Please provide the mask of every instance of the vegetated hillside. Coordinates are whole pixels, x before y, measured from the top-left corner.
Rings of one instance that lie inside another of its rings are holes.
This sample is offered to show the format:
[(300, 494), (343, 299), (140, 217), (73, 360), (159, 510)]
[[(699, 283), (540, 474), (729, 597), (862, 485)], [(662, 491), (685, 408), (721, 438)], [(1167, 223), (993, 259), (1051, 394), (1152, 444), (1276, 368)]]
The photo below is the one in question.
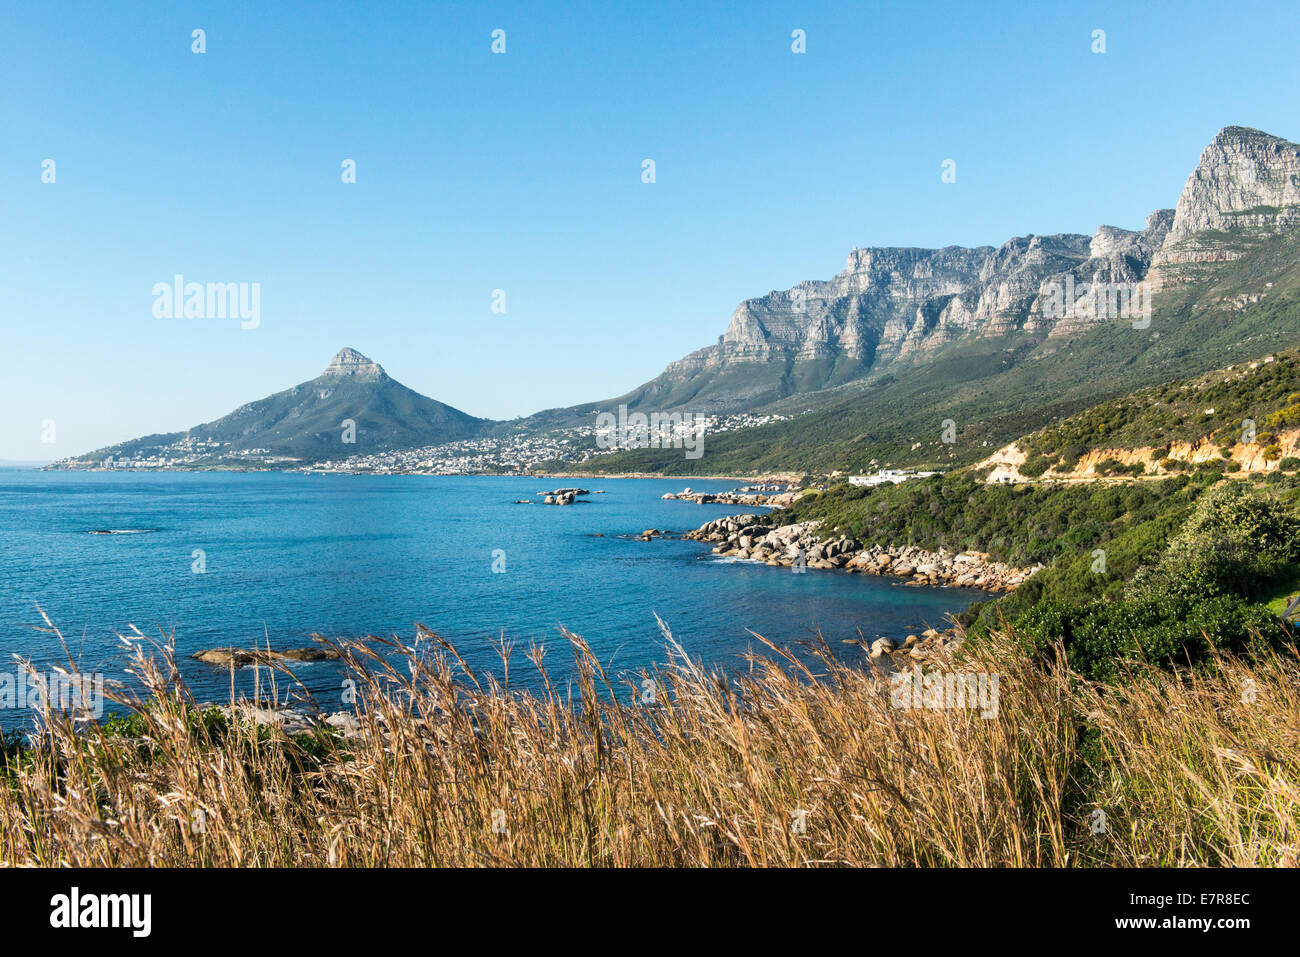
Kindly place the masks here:
[(1018, 440), (1014, 447), (1026, 456), (1017, 472), (1030, 477), (1070, 473), (1086, 457), (1096, 458), (1117, 450), (1152, 450), (1144, 457), (1146, 471), (1183, 470), (1195, 462), (1221, 460), (1230, 472), (1242, 467), (1281, 468), (1290, 472), (1300, 461), (1287, 461), (1285, 453), (1295, 445), (1293, 431), (1300, 426), (1300, 352), (1286, 350), (1248, 362), (1232, 365), (1202, 376), (1137, 391), (1120, 399), (1107, 401)]
[(1050, 564), (1065, 554), (1088, 551), (1128, 528), (1151, 520), (1161, 513), (1180, 509), (1184, 515), (1201, 490), (1219, 476), (1178, 477), (1159, 482), (1055, 485), (986, 485), (965, 472), (900, 483), (865, 487), (838, 485), (822, 493), (806, 493), (790, 507), (763, 517), (769, 522), (783, 524), (819, 519), (829, 528), (872, 545), (914, 545), (928, 550), (977, 551), (995, 560), (1022, 567), (1039, 563)]
[(1284, 645), (1290, 634), (1276, 615), (1279, 599), (1296, 588), (1300, 573), (1300, 477), (1275, 472), (1249, 480), (1225, 480), (1220, 469), (1202, 468), (1195, 474), (1150, 482), (992, 486), (963, 473), (870, 488), (837, 486), (763, 518), (774, 526), (820, 518), (833, 534), (848, 534), (866, 544), (896, 547), (909, 544), (929, 550), (975, 551), (1015, 564), (1045, 563), (1048, 567), (1000, 600), (973, 606), (961, 619), (977, 636), (1005, 624), (1044, 654), (1061, 641), (1074, 667), (1098, 679), (1113, 679), (1125, 660), (1136, 657), (1163, 664), (1199, 660), (1214, 646), (1244, 651)]
[[(1150, 327), (1136, 330), (1131, 321), (1115, 319), (1068, 337), (1047, 338), (1021, 333), (952, 344), (937, 351), (928, 361), (838, 391), (828, 406), (816, 407), (815, 399), (800, 397), (773, 407), (789, 413), (806, 401), (813, 411), (768, 426), (706, 436), (702, 458), (686, 461), (680, 449), (635, 449), (585, 464), (596, 471), (655, 471), (685, 474), (858, 471), (880, 464), (950, 467), (974, 462), (1018, 437), (1101, 402), (1133, 391), (1257, 358), (1300, 342), (1300, 237), (1293, 232), (1267, 238), (1232, 236), (1239, 258), (1226, 262), (1180, 264), (1167, 270), (1178, 277), (1156, 293)], [(943, 422), (950, 418), (956, 427), (956, 442), (942, 443)]]
[(214, 443), (210, 458), (217, 463), (238, 452), (258, 449), (303, 463), (393, 449), (439, 444), (480, 434), (491, 423), (424, 396), (389, 377), (380, 366), (354, 350), (344, 348), (319, 377), (245, 405), (226, 416), (183, 432), (143, 437), (78, 457), (88, 461), (155, 454), (178, 443)]
[[(848, 535), (870, 546), (890, 548), (910, 545), (933, 551), (975, 551), (1019, 567), (1046, 565), (1008, 596), (974, 607), (961, 619), (977, 636), (1004, 625), (1043, 655), (1060, 642), (1076, 668), (1099, 679), (1112, 679), (1132, 656), (1165, 663), (1200, 660), (1214, 645), (1244, 651), (1286, 643), (1289, 629), (1278, 617), (1287, 596), (1300, 590), (1300, 458), (1282, 459), (1271, 470), (1246, 474), (1217, 454), (1179, 474), (1142, 481), (1042, 482), (1008, 485), (986, 482), (984, 469), (967, 468), (897, 485), (858, 487), (845, 484), (805, 496), (762, 520), (775, 526), (818, 519), (830, 535)], [(1207, 423), (1236, 433), (1246, 412), (1260, 416), (1260, 429), (1292, 424), (1300, 414), (1300, 355), (1290, 350), (1240, 367), (1142, 390), (1092, 408), (1016, 442), (1040, 457), (1099, 455), (1097, 443), (1119, 435), (1136, 444), (1185, 440), (1187, 428), (1199, 433)]]

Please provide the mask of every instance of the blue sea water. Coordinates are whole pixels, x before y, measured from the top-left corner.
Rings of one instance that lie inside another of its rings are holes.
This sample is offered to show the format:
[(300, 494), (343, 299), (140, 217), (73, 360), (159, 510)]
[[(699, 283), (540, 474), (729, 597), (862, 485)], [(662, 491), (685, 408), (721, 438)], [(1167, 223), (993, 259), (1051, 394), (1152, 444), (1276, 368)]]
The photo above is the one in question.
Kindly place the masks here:
[[(492, 644), (504, 636), (522, 650), (531, 642), (547, 645), (546, 665), (557, 679), (569, 675), (572, 655), (560, 633), (561, 625), (584, 637), (613, 674), (631, 673), (666, 659), (657, 613), (689, 654), (706, 662), (743, 666), (743, 652), (763, 650), (750, 631), (787, 646), (821, 633), (839, 654), (862, 657), (844, 638), (903, 635), (936, 624), (984, 595), (967, 589), (903, 588), (886, 579), (813, 569), (794, 575), (790, 569), (720, 560), (703, 543), (674, 539), (638, 540), (644, 528), (681, 532), (744, 509), (661, 500), (667, 491), (729, 489), (735, 482), (701, 480), (308, 475), (271, 473), (79, 473), (0, 470), (0, 672), (17, 673), (14, 654), (30, 659), (39, 668), (63, 660), (57, 638), (40, 632), (40, 606), (58, 627), (82, 669), (124, 680), (125, 652), (118, 637), (133, 624), (146, 634), (174, 636), (183, 675), (199, 700), (227, 700), (229, 671), (187, 658), (195, 650), (217, 646), (307, 647), (313, 633), (339, 637), (379, 635), (413, 640), (417, 621), (450, 640), (473, 667), (492, 669), (499, 660)], [(294, 672), (307, 688), (332, 700), (341, 682), (337, 664), (295, 664)], [(577, 485), (605, 492), (568, 507), (513, 504), (550, 488)], [(534, 671), (520, 653), (512, 664), (512, 686), (530, 687)], [(0, 727), (15, 727), (27, 718), (23, 711), (0, 711)], [(238, 672), (239, 690), (251, 690), (255, 668)], [(196, 572), (195, 550), (202, 550), (205, 572)], [(136, 533), (96, 535), (102, 528)]]

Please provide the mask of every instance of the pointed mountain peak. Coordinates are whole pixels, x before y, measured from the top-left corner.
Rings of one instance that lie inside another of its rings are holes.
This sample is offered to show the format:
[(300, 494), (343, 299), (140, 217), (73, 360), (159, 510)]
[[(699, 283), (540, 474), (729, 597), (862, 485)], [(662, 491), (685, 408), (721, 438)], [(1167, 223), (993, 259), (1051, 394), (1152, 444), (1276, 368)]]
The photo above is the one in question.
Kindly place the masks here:
[(384, 377), (385, 373), (382, 367), (357, 351), (346, 346), (336, 355), (321, 375), (326, 376), (350, 376), (364, 378), (377, 378)]
[(1300, 146), (1262, 131), (1240, 126), (1229, 126), (1222, 129), (1202, 153), (1199, 164), (1189, 177), (1178, 202), (1173, 223), (1165, 242), (1168, 247), (1195, 233), (1212, 230), (1229, 232), (1240, 229), (1274, 232), (1300, 225)]

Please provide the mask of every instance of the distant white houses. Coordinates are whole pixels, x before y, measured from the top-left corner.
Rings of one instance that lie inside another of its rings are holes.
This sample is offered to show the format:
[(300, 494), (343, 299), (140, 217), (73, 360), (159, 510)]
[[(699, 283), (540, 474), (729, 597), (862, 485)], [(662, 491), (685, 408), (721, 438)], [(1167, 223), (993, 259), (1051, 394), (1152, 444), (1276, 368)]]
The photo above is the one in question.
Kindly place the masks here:
[(858, 486), (874, 486), (887, 483), (896, 484), (912, 479), (928, 477), (939, 473), (932, 471), (916, 471), (908, 469), (881, 469), (872, 475), (860, 475), (850, 476), (848, 480), (851, 485)]

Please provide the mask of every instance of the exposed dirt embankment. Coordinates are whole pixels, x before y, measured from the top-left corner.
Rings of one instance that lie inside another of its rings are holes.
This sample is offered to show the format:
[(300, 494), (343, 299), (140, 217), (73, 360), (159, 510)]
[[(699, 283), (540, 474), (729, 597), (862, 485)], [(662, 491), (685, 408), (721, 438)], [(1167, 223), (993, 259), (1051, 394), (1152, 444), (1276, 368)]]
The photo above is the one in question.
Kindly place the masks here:
[[(1097, 468), (1110, 459), (1124, 466), (1143, 465), (1148, 475), (1162, 476), (1176, 474), (1179, 469), (1166, 467), (1160, 464), (1166, 460), (1173, 460), (1191, 466), (1214, 461), (1223, 461), (1220, 448), (1207, 435), (1193, 443), (1177, 441), (1161, 447), (1118, 448), (1096, 448), (1083, 455), (1070, 470), (1051, 468), (1039, 476), (1027, 476), (1020, 472), (1029, 455), (1015, 443), (1007, 445), (976, 465), (976, 469), (991, 469), (986, 481), (991, 484), (1034, 481), (1047, 479), (1078, 480), (1100, 479), (1107, 476)], [(1269, 459), (1266, 445), (1258, 442), (1233, 444), (1228, 460), (1240, 466), (1240, 474), (1262, 473), (1276, 470), (1283, 458), (1300, 456), (1300, 429), (1280, 431), (1276, 435), (1278, 450)]]

